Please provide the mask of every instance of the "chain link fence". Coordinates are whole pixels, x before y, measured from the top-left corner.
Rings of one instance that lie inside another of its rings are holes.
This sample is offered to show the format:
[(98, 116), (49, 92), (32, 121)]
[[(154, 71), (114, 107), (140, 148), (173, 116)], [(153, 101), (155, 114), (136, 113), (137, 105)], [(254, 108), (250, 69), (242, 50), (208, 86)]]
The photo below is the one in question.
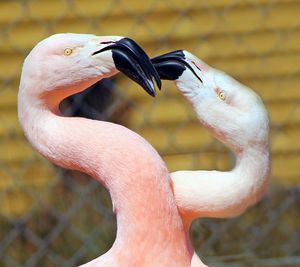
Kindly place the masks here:
[[(300, 266), (300, 137), (300, 64), (300, 1), (252, 0), (242, 1), (226, 0), (208, 1), (154, 0), (150, 1), (100, 0), (0, 0), (0, 204), (0, 267), (33, 267), (76, 266), (92, 259), (109, 249), (115, 239), (116, 225), (109, 196), (105, 189), (92, 179), (80, 173), (61, 169), (53, 165), (34, 152), (26, 140), (18, 123), (16, 111), (16, 98), (22, 62), (25, 56), (38, 41), (56, 32), (73, 32), (128, 36), (136, 40), (151, 56), (181, 48), (191, 51), (209, 64), (225, 71), (253, 89), (261, 95), (270, 113), (273, 163), (271, 187), (264, 199), (240, 217), (226, 220), (204, 219), (195, 221), (192, 226), (191, 235), (196, 251), (211, 266)], [(230, 152), (210, 136), (197, 121), (191, 108), (178, 93), (172, 83), (164, 83), (163, 89), (155, 99), (150, 98), (132, 82), (119, 75), (112, 79), (99, 82), (84, 92), (66, 99), (60, 106), (65, 115), (80, 116), (119, 123), (141, 134), (159, 151), (171, 171), (183, 169), (214, 169), (229, 170), (235, 161)]]

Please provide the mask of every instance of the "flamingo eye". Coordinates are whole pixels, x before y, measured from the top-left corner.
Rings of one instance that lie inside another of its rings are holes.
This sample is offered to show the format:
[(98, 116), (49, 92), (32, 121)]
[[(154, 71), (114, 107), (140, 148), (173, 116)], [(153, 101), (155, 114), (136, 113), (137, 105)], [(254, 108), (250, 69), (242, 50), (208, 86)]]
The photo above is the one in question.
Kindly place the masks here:
[(64, 55), (67, 56), (71, 55), (73, 51), (71, 48), (66, 48), (64, 51)]
[(226, 98), (226, 96), (225, 92), (221, 91), (218, 92), (218, 96), (223, 102)]

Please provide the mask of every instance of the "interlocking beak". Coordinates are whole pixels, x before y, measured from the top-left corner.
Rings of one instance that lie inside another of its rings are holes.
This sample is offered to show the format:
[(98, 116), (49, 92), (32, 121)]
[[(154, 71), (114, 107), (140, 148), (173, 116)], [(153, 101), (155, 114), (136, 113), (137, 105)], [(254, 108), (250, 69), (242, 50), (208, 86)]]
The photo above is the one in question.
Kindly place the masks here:
[(199, 77), (193, 68), (190, 64), (186, 59), (183, 50), (176, 50), (153, 58), (151, 59), (152, 63), (159, 74), (161, 79), (166, 80), (177, 80), (183, 73), (186, 69), (188, 69), (199, 79), (201, 83), (203, 83), (202, 79)]
[(123, 38), (117, 41), (106, 42), (110, 44), (92, 54), (95, 55), (108, 50), (111, 50), (114, 63), (117, 69), (136, 82), (143, 87), (145, 91), (154, 97), (156, 94), (155, 88), (153, 80), (154, 80), (160, 90), (161, 86), (161, 81), (158, 73), (152, 64), (150, 59), (141, 47), (134, 41), (128, 38)]

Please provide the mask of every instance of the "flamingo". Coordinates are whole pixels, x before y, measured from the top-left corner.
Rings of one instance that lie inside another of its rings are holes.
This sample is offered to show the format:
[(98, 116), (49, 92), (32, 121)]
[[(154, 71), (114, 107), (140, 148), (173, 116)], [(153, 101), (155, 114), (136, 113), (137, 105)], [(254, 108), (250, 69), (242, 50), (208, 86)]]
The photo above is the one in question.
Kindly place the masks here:
[(162, 79), (175, 81), (176, 86), (191, 104), (201, 124), (218, 140), (231, 149), (236, 158), (235, 167), (231, 171), (182, 170), (171, 173), (171, 180), (176, 203), (184, 220), (184, 224), (187, 230), (194, 219), (205, 217), (226, 218), (239, 215), (261, 198), (268, 188), (271, 164), (269, 142), (269, 121), (267, 112), (260, 97), (253, 91), (240, 83), (225, 73), (210, 66), (189, 52), (182, 50), (177, 50), (151, 59)]
[(121, 71), (139, 84), (151, 95), (155, 95), (154, 80), (160, 88), (160, 79), (149, 58), (135, 42), (127, 38), (112, 36), (103, 37), (87, 34), (56, 34), (43, 40), (35, 46), (26, 58), (23, 65), (18, 96), (18, 114), (20, 123), (28, 140), (37, 151), (55, 164), (64, 168), (81, 171), (93, 177), (107, 188), (110, 194), (117, 221), (117, 229), (116, 240), (109, 251), (83, 266), (88, 267), (119, 267), (172, 267), (205, 266), (194, 252), (172, 192), (170, 175), (164, 162), (154, 148), (140, 136), (127, 128), (113, 123), (82, 118), (64, 117), (59, 110), (59, 104), (66, 97), (81, 91), (103, 78), (110, 77)]

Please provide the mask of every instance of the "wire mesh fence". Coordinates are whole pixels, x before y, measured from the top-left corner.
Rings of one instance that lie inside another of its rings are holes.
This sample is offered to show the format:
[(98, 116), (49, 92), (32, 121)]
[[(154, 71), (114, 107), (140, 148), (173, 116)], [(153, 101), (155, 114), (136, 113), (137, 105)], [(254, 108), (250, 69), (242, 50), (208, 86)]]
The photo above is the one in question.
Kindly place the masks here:
[[(92, 259), (109, 249), (115, 237), (116, 225), (109, 196), (105, 189), (91, 178), (77, 172), (63, 170), (53, 165), (33, 151), (23, 135), (18, 122), (16, 110), (16, 99), (22, 62), (25, 56), (38, 41), (56, 32), (75, 32), (127, 36), (137, 41), (151, 55), (182, 48), (191, 51), (209, 64), (225, 71), (253, 89), (261, 96), (270, 114), (273, 164), (271, 189), (263, 200), (240, 217), (226, 220), (203, 219), (195, 221), (191, 230), (191, 236), (196, 250), (210, 266), (300, 266), (300, 225), (299, 221), (300, 201), (300, 138), (300, 74), (300, 18), (300, 2), (296, 0), (199, 1), (163, 0), (142, 1), (108, 0), (1, 0), (0, 5), (0, 168), (0, 267), (35, 266), (76, 266)], [(119, 123), (141, 134), (159, 151), (171, 171), (183, 169), (230, 169), (234, 163), (234, 158), (228, 150), (210, 136), (198, 122), (193, 111), (171, 83), (164, 83), (163, 89), (155, 99), (148, 97), (138, 87), (121, 74), (112, 79), (99, 82), (84, 92), (66, 99), (60, 106), (65, 115), (80, 116)]]

